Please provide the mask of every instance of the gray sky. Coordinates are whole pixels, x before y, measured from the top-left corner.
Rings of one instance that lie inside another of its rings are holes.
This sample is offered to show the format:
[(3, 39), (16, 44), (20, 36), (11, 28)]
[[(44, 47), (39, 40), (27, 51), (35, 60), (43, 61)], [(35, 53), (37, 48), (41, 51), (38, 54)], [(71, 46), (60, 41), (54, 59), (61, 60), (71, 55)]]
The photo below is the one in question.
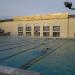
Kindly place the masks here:
[[(41, 14), (45, 14), (49, 13), (47, 14), (52, 13), (65, 12), (69, 12), (70, 14), (74, 14), (75, 12), (74, 10), (69, 10), (67, 7), (66, 9), (64, 5), (64, 1), (67, 1), (65, 0), (0, 0), (0, 19), (9, 18), (16, 16), (20, 16), (33, 15)], [(66, 0), (69, 1), (73, 2), (73, 7), (75, 7), (75, 0)]]

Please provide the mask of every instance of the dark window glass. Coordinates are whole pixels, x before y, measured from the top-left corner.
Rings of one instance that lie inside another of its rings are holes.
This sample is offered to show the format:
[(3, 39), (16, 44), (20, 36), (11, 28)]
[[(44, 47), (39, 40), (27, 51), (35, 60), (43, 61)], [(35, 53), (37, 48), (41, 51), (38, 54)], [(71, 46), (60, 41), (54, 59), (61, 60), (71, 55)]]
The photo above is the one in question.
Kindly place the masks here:
[(18, 31), (23, 31), (23, 27), (18, 27)]
[(53, 37), (60, 37), (60, 32), (53, 32)]
[(23, 36), (23, 32), (18, 32), (18, 36)]
[(53, 31), (60, 31), (60, 26), (53, 26)]
[(26, 32), (26, 36), (31, 36), (31, 32)]
[(43, 36), (49, 36), (49, 32), (43, 32)]
[(31, 27), (29, 25), (27, 28), (26, 26), (26, 31), (31, 31)]
[(43, 31), (49, 31), (50, 27), (48, 26), (43, 26)]
[(40, 36), (40, 32), (34, 32), (34, 36)]
[(35, 26), (34, 29), (35, 33), (36, 32), (40, 31), (40, 26)]

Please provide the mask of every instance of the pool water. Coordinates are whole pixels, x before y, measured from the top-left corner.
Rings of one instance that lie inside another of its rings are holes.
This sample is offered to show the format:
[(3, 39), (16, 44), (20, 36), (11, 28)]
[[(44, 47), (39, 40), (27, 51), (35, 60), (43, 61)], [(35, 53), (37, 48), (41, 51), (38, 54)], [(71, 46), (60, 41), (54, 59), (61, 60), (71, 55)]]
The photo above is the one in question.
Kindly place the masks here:
[(25, 69), (26, 70), (37, 72), (41, 72), (42, 74), (43, 75), (75, 75), (75, 40), (63, 39), (50, 39), (46, 38), (48, 39), (44, 38), (33, 38), (17, 37), (0, 37), (0, 65), (12, 67)]

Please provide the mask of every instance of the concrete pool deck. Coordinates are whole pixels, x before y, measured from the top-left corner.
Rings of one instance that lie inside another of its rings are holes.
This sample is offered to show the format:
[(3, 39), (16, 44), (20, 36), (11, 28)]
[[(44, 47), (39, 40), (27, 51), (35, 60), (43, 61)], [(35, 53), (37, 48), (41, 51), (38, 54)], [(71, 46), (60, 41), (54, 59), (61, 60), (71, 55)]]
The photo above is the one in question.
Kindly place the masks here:
[(38, 72), (33, 72), (21, 69), (17, 68), (13, 68), (4, 66), (0, 66), (0, 75), (40, 75), (40, 73)]

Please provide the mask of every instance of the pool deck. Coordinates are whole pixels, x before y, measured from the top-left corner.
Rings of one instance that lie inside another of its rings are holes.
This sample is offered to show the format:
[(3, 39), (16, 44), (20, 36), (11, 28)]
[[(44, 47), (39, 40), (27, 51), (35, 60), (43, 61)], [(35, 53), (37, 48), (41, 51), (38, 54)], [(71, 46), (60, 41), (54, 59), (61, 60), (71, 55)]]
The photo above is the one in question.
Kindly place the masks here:
[(21, 69), (17, 68), (13, 68), (4, 66), (0, 66), (0, 75), (40, 75), (40, 73), (38, 72), (33, 72)]

